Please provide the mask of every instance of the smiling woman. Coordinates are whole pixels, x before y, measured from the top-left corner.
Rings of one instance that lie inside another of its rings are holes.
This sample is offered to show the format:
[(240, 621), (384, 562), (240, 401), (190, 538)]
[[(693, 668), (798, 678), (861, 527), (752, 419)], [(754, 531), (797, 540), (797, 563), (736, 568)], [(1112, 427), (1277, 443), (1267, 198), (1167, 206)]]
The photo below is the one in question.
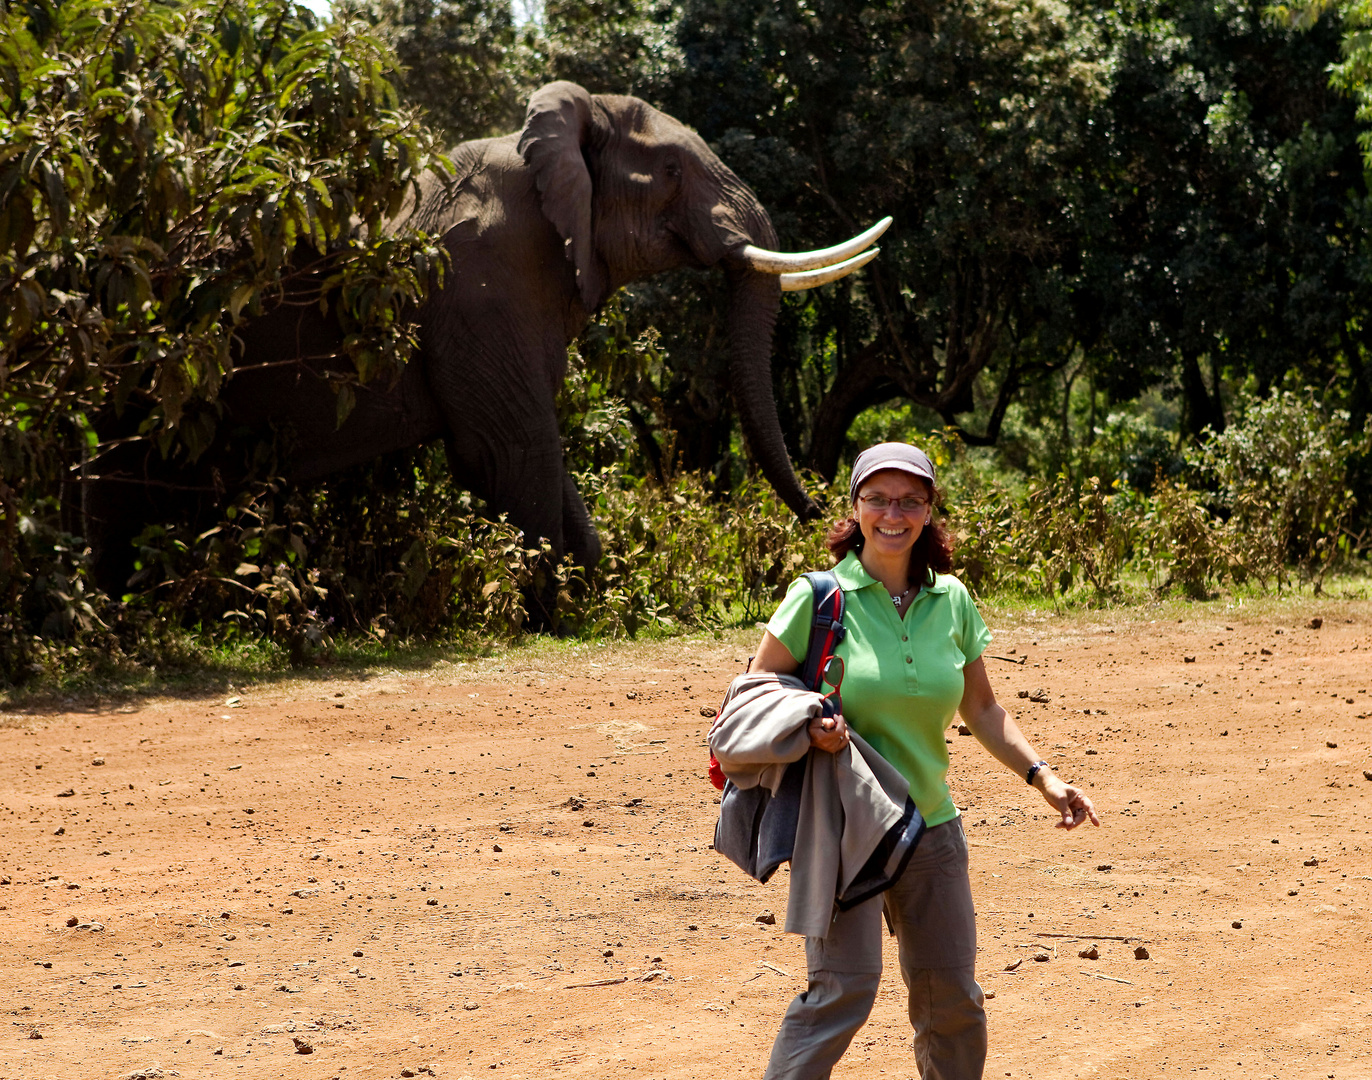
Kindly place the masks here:
[[(901, 773), (928, 828), (904, 870), (888, 891), (835, 916), (824, 938), (806, 938), (809, 988), (791, 1003), (773, 1048), (766, 1080), (805, 1080), (829, 1073), (870, 1011), (881, 978), (881, 910), (898, 938), (920, 1074), (939, 1077), (981, 1076), (987, 1050), (982, 990), (975, 980), (976, 928), (968, 871), (968, 845), (947, 782), (949, 759), (944, 733), (956, 711), (991, 754), (1035, 786), (1059, 814), (1058, 827), (1070, 830), (1088, 819), (1100, 824), (1090, 800), (1077, 788), (1058, 779), (993, 696), (981, 656), (991, 637), (965, 587), (951, 573), (951, 541), (936, 513), (940, 495), (933, 464), (922, 451), (904, 443), (884, 443), (864, 451), (854, 463), (850, 488), (852, 514), (830, 531), (826, 544), (839, 561), (833, 572), (843, 590), (845, 635), (834, 654), (843, 664), (841, 715), (811, 722), (811, 750), (836, 754), (842, 767), (849, 752), (849, 726)], [(813, 600), (809, 581), (801, 577), (792, 587), (767, 626), (753, 669), (793, 673), (807, 650)]]

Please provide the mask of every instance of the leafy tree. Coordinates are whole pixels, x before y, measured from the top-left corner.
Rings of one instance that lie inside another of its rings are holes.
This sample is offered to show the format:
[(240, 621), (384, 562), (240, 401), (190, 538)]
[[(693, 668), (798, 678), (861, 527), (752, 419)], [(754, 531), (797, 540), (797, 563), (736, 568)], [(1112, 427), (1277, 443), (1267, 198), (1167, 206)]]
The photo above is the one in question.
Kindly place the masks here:
[[(878, 260), (860, 277), (787, 303), (779, 333), (779, 391), (797, 425), (797, 446), (821, 473), (832, 476), (850, 423), (862, 410), (896, 396), (912, 400), (975, 442), (995, 440), (1006, 408), (1026, 379), (1061, 366), (1079, 343), (1068, 303), (1080, 251), (1090, 228), (1088, 121), (1108, 90), (1097, 26), (1060, 5), (1024, 0), (1013, 2), (768, 3), (695, 0), (684, 5), (679, 38), (686, 62), (664, 94), (675, 113), (693, 122), (757, 191), (773, 214), (786, 247), (820, 247), (888, 213), (896, 219)], [(995, 375), (990, 412), (979, 431), (964, 426), (978, 404), (974, 392), (983, 373)]]
[(1309, 36), (1266, 22), (1255, 5), (1150, 2), (1126, 5), (1101, 25), (1113, 57), (1113, 81), (1098, 139), (1101, 184), (1110, 204), (1109, 229), (1091, 237), (1078, 307), (1100, 314), (1099, 380), (1115, 400), (1128, 400), (1152, 385), (1170, 386), (1182, 401), (1182, 427), (1189, 436), (1225, 428), (1224, 384), (1248, 381), (1263, 395), (1293, 369), (1304, 381), (1336, 382), (1342, 328), (1357, 306), (1357, 253), (1367, 234), (1366, 192), (1353, 143), (1353, 109), (1326, 85), (1325, 67), (1335, 55), (1336, 35), (1331, 26)]
[(674, 42), (677, 19), (675, 5), (665, 0), (546, 0), (540, 35), (530, 41), (527, 76), (531, 89), (549, 80), (565, 79), (579, 83), (592, 93), (632, 94), (653, 101), (664, 81), (679, 68), (680, 54)]
[[(432, 158), (429, 136), (412, 110), (402, 109), (385, 73), (394, 61), (363, 23), (346, 17), (320, 28), (308, 10), (281, 0), (63, 0), (36, 0), (0, 10), (0, 655), (0, 668), (22, 663), (24, 636), (45, 605), (72, 605), (73, 553), (52, 531), (57, 486), (98, 452), (91, 424), (97, 411), (136, 404), (146, 417), (141, 430), (167, 453), (198, 454), (213, 437), (217, 391), (233, 373), (232, 334), (235, 325), (299, 276), (317, 274), (347, 333), (345, 351), (354, 371), (339, 382), (397, 374), (413, 343), (401, 311), (424, 295), (438, 251), (424, 236), (388, 236), (383, 225)], [(23, 594), (41, 578), (50, 595)]]
[(345, 4), (345, 9), (363, 15), (390, 44), (403, 67), (396, 79), (399, 91), (407, 101), (423, 108), (427, 122), (441, 129), (452, 142), (503, 134), (520, 126), (527, 94), (522, 69), (535, 37), (532, 27), (519, 31), (508, 0), (379, 0), (372, 4)]
[(626, 93), (649, 97), (680, 58), (672, 42), (676, 18), (671, 4), (658, 0), (556, 0), (540, 5), (536, 22), (506, 0), (343, 0), (343, 9), (364, 17), (391, 46), (403, 66), (395, 81), (404, 99), (423, 108), (427, 120), (455, 141), (506, 134), (520, 127), (529, 93), (547, 82), (563, 78), (579, 83), (594, 93)]

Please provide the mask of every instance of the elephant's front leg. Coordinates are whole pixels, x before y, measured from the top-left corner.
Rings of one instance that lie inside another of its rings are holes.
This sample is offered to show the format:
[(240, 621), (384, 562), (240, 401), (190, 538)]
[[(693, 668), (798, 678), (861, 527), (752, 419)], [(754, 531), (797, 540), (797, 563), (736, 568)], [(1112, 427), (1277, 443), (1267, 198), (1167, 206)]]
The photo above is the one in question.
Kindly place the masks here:
[[(599, 558), (599, 543), (580, 497), (566, 472), (559, 428), (553, 402), (538, 400), (537, 386), (493, 379), (478, 387), (458, 378), (446, 386), (443, 372), (433, 372), (430, 377), (450, 428), (445, 441), (456, 481), (486, 499), (492, 514), (505, 514), (509, 523), (521, 531), (526, 548), (534, 548), (544, 539), (551, 545), (553, 564), (569, 553), (580, 563)], [(532, 628), (544, 629), (555, 625), (556, 584), (550, 566), (539, 567), (543, 587), (528, 590), (525, 597)]]
[(506, 442), (490, 429), (455, 429), (446, 445), (456, 459), (453, 463), (455, 478), (485, 499), (492, 514), (505, 514), (509, 523), (522, 532), (524, 545), (531, 549), (546, 539), (558, 559), (568, 551), (564, 523), (564, 471), (561, 445), (554, 426), (552, 440)]

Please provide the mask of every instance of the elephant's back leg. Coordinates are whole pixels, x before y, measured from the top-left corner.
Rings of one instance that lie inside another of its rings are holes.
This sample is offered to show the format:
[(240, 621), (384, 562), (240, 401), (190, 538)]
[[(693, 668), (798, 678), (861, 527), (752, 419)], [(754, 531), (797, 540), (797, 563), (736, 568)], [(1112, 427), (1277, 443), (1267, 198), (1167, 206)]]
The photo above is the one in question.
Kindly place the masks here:
[(316, 304), (293, 308), (282, 305), (239, 330), (239, 338), (243, 367), (227, 385), (222, 396), (228, 418), (234, 424), (257, 429), (275, 427), (289, 433), (292, 448), (284, 467), (293, 480), (308, 481), (440, 435), (444, 425), (424, 373), (422, 357), (411, 358), (394, 386), (378, 381), (354, 388), (354, 406), (339, 425), (339, 397), (327, 378), (330, 367), (342, 367), (342, 336), (334, 316), (320, 313)]

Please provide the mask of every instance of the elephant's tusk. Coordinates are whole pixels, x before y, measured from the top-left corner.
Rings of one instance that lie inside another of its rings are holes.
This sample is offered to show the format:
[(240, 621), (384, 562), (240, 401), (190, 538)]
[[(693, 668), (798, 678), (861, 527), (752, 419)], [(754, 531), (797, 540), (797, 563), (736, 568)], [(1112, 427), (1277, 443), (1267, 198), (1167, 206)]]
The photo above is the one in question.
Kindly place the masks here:
[(797, 253), (774, 252), (751, 245), (744, 245), (738, 252), (738, 256), (755, 271), (776, 274), (808, 271), (831, 266), (848, 259), (865, 249), (884, 233), (893, 221), (889, 215), (864, 232), (845, 242), (829, 248)]
[(880, 248), (871, 248), (855, 257), (834, 265), (803, 272), (781, 274), (779, 278), (782, 291), (800, 291), (826, 284), (843, 277), (873, 260), (879, 252)]

